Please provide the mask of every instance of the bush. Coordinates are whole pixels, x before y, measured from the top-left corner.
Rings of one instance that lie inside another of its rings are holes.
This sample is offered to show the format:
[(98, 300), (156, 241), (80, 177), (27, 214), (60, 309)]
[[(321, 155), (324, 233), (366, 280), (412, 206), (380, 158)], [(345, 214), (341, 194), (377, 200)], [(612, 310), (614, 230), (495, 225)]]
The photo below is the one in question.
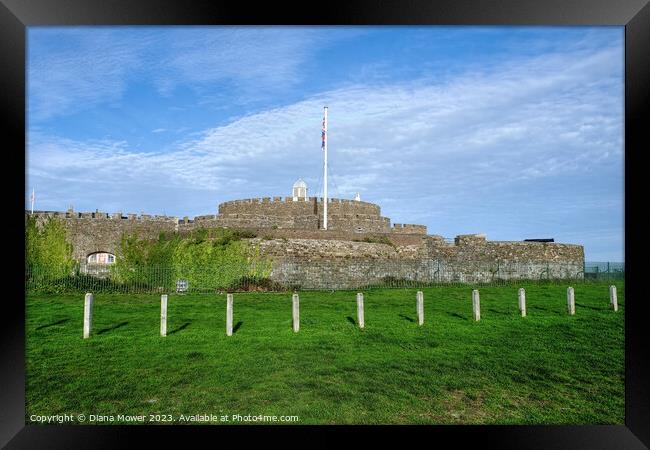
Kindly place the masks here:
[(217, 229), (199, 229), (183, 239), (176, 234), (172, 236), (160, 235), (157, 241), (140, 240), (131, 236), (122, 238), (122, 255), (114, 266), (114, 275), (121, 282), (147, 283), (174, 291), (177, 279), (184, 279), (188, 281), (190, 290), (211, 292), (218, 289), (225, 289), (244, 277), (266, 278), (270, 273), (272, 261), (262, 258), (258, 248), (243, 240), (257, 235), (249, 230)]
[(120, 253), (115, 263), (108, 268), (109, 273), (97, 276), (80, 273), (79, 267), (72, 258), (72, 246), (67, 242), (65, 230), (59, 220), (52, 219), (38, 226), (34, 217), (28, 217), (26, 225), (26, 288), (31, 291), (54, 293), (89, 291), (114, 292), (172, 292), (176, 290), (176, 280), (186, 279), (192, 292), (212, 292), (239, 284), (254, 286), (258, 289), (270, 289), (276, 286), (268, 279), (272, 265), (271, 261), (262, 257), (258, 247), (252, 246), (245, 240), (257, 236), (250, 230), (225, 229), (200, 229), (183, 238), (177, 233), (160, 233), (157, 239), (148, 240), (126, 235), (122, 236), (120, 244)]
[(236, 291), (285, 291), (286, 289), (280, 284), (266, 277), (244, 276), (232, 282), (228, 289), (229, 292)]
[(72, 275), (77, 265), (72, 256), (72, 246), (67, 240), (66, 231), (59, 219), (49, 218), (39, 226), (35, 217), (29, 216), (26, 221), (25, 230), (26, 254), (26, 275), (30, 283), (29, 277), (39, 276), (39, 284), (47, 280)]

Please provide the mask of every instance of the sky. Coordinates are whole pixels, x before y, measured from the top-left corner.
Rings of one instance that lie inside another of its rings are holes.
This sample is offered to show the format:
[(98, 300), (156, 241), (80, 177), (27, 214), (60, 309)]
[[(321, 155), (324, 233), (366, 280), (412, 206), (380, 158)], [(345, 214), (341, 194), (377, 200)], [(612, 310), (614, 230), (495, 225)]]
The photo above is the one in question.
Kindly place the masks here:
[(189, 216), (216, 214), (218, 203), (239, 198), (290, 196), (292, 183), (301, 177), (308, 183), (310, 196), (323, 196), (322, 108), (328, 105), (328, 196), (352, 199), (358, 191), (362, 200), (380, 204), (382, 214), (395, 223), (426, 224), (428, 233), (450, 238), (460, 234), (486, 233), (488, 240), (518, 241), (528, 238), (553, 238), (558, 242), (584, 245), (586, 261), (624, 261), (624, 27), (368, 26), (358, 27), (140, 26), (136, 27), (29, 27), (27, 38), (27, 132), (25, 208), (30, 209), (30, 193), (35, 189), (35, 210), (138, 213)]

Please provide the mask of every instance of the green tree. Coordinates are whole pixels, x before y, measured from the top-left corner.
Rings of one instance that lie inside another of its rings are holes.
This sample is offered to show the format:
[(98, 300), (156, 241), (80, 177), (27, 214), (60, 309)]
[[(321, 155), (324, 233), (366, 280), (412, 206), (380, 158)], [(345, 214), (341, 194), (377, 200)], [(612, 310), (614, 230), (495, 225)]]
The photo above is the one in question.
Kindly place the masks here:
[(28, 286), (38, 289), (44, 289), (56, 285), (59, 279), (71, 276), (77, 265), (72, 256), (72, 246), (67, 240), (67, 232), (59, 219), (49, 218), (39, 224), (33, 215), (26, 218), (25, 229), (25, 257)]

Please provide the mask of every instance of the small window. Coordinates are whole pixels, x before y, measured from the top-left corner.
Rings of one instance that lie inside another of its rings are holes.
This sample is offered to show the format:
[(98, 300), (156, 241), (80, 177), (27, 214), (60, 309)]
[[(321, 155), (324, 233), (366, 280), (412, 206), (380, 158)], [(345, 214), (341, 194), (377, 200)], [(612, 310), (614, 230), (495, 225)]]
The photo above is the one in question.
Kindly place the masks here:
[(105, 252), (99, 252), (91, 254), (87, 258), (87, 262), (93, 264), (113, 264), (115, 261), (115, 255)]

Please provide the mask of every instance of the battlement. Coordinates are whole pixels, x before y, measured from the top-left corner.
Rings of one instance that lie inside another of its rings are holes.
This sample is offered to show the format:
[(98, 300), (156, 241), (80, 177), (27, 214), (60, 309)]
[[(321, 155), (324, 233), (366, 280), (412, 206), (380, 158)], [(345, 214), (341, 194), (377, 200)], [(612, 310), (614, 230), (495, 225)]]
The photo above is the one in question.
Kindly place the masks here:
[(410, 234), (422, 234), (426, 235), (427, 229), (425, 225), (409, 224), (403, 224), (395, 223), (391, 229), (391, 233)]
[[(219, 209), (240, 206), (247, 206), (251, 204), (265, 204), (269, 203), (276, 204), (311, 203), (324, 204), (324, 197), (311, 197), (305, 198), (301, 197), (297, 197), (295, 201), (293, 197), (277, 197), (263, 197), (242, 199), (227, 201), (219, 204)], [(375, 204), (367, 202), (347, 199), (335, 198), (328, 198), (328, 206), (331, 204), (340, 204), (354, 206), (369, 207), (373, 207), (379, 210), (379, 206)]]
[[(219, 204), (218, 209), (219, 215), (246, 214), (268, 217), (281, 217), (316, 216), (323, 215), (325, 201), (322, 197), (315, 197), (303, 198), (299, 197), (295, 200), (291, 197), (262, 197), (229, 201)], [(351, 214), (368, 215), (380, 217), (380, 207), (372, 203), (346, 199), (332, 198), (327, 201), (328, 211), (328, 216)]]
[[(141, 214), (129, 213), (124, 216), (122, 212), (108, 213), (98, 211), (92, 212), (77, 212), (70, 210), (65, 212), (57, 211), (34, 211), (33, 216), (39, 219), (49, 218), (72, 219), (115, 220), (146, 221), (162, 222), (171, 221), (179, 221), (175, 216)], [(26, 209), (25, 214), (28, 215), (33, 215)]]
[[(40, 218), (51, 217), (66, 219), (120, 222), (126, 224), (164, 224), (164, 229), (170, 224), (174, 225), (176, 230), (187, 230), (193, 227), (216, 227), (258, 229), (318, 230), (324, 228), (324, 201), (322, 197), (296, 198), (275, 196), (243, 199), (224, 202), (219, 205), (217, 215), (200, 215), (192, 219), (188, 217), (179, 218), (174, 216), (127, 213), (117, 212), (111, 214), (97, 210), (93, 212), (76, 212), (71, 209), (65, 212), (51, 211), (35, 211), (34, 215)], [(328, 231), (347, 231), (357, 233), (389, 233), (426, 235), (426, 225), (398, 224), (391, 228), (389, 218), (381, 216), (380, 206), (372, 203), (348, 199), (330, 198), (327, 203), (328, 209)]]

